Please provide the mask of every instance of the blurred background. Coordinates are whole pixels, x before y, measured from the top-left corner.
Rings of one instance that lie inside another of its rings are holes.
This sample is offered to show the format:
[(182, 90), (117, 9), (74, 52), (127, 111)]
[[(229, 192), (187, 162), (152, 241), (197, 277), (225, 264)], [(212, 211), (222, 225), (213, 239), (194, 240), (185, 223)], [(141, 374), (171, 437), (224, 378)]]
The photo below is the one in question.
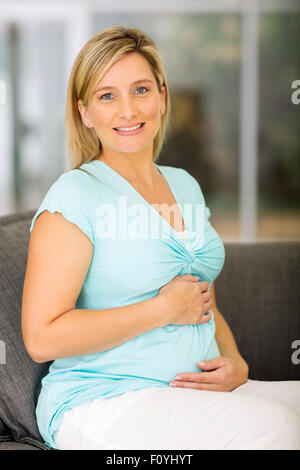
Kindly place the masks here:
[(115, 24), (138, 27), (147, 33), (156, 43), (163, 59), (171, 94), (172, 112), (169, 134), (157, 163), (185, 168), (199, 181), (211, 213), (211, 222), (224, 241), (246, 241), (300, 239), (300, 0), (150, 0), (39, 1), (23, 0), (0, 0), (0, 216), (31, 209), (36, 210), (50, 186), (69, 166), (66, 150), (64, 128), (64, 112), (67, 84), (73, 61), (85, 42), (102, 29)]

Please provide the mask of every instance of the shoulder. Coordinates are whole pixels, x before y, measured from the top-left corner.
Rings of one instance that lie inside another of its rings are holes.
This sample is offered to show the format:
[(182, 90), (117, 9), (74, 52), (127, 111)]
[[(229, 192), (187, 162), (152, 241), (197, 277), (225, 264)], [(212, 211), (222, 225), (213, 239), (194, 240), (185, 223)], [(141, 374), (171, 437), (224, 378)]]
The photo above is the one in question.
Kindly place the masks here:
[(158, 167), (163, 173), (168, 175), (176, 179), (187, 181), (195, 180), (196, 181), (194, 177), (186, 170), (183, 168), (164, 165), (157, 165)]
[(192, 176), (186, 169), (179, 167), (175, 167), (162, 165), (158, 165), (159, 169), (167, 176), (169, 176), (172, 181), (177, 182), (179, 183), (182, 188), (183, 185), (189, 187), (189, 189), (193, 188), (196, 190), (200, 187), (198, 182), (195, 177)]
[(82, 169), (78, 168), (75, 169), (72, 169), (65, 172), (60, 175), (52, 185), (51, 187), (68, 187), (66, 188), (71, 189), (73, 188), (77, 190), (83, 189), (89, 187), (89, 179), (86, 172), (82, 171)]
[(51, 185), (48, 189), (45, 195), (45, 199), (48, 200), (58, 199), (63, 200), (67, 203), (68, 200), (72, 204), (78, 204), (80, 201), (90, 199), (93, 195), (91, 182), (86, 174), (78, 169), (73, 169), (65, 172), (60, 175)]
[(53, 214), (57, 212), (61, 213), (67, 221), (77, 225), (88, 235), (90, 239), (94, 242), (93, 223), (93, 214), (91, 206), (92, 197), (91, 186), (87, 177), (78, 170), (73, 169), (61, 174), (48, 190), (40, 206), (33, 217), (30, 229), (31, 232), (35, 223), (40, 214), (46, 210)]
[(159, 167), (166, 176), (174, 185), (174, 186), (178, 192), (178, 194), (182, 196), (182, 200), (187, 200), (191, 202), (202, 204), (206, 207), (206, 210), (207, 220), (210, 216), (210, 210), (206, 206), (206, 203), (204, 195), (200, 185), (196, 178), (190, 174), (187, 170), (179, 167), (164, 166), (160, 165)]

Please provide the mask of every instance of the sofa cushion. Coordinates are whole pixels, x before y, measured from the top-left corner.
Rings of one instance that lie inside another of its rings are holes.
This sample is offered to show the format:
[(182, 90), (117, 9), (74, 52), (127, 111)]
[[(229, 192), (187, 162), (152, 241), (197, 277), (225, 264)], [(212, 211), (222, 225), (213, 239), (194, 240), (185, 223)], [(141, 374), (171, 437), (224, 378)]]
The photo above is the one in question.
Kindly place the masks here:
[(41, 379), (48, 372), (49, 363), (38, 364), (33, 361), (27, 353), (23, 342), (21, 328), (21, 314), (22, 292), (27, 259), (30, 222), (35, 212), (30, 212), (0, 218), (0, 339), (1, 343), (0, 376), (1, 391), (0, 396), (0, 441), (7, 441), (9, 436), (11, 440), (30, 444), (40, 448), (50, 449), (43, 442), (38, 430), (35, 417), (35, 410)]
[(11, 433), (9, 428), (4, 422), (1, 418), (1, 414), (0, 416), (0, 442), (3, 441), (7, 441), (11, 440)]
[(37, 447), (26, 443), (22, 443), (11, 441), (7, 441), (9, 442), (0, 442), (0, 451), (5, 450), (39, 450)]

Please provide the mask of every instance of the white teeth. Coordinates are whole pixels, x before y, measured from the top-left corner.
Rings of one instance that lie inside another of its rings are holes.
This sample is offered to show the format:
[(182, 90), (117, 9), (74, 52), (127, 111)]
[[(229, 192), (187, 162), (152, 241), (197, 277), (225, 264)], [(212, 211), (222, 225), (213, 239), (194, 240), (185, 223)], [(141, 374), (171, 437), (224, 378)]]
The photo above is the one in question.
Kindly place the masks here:
[(142, 125), (142, 123), (139, 124), (133, 127), (129, 128), (116, 128), (117, 130), (122, 131), (130, 131), (140, 128)]

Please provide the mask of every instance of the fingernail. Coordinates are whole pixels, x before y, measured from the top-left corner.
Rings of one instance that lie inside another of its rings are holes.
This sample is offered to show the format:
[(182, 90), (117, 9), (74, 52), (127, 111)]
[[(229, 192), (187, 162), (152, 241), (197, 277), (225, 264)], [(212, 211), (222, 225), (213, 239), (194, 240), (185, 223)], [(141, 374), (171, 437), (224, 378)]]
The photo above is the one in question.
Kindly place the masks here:
[(168, 384), (171, 385), (169, 386), (176, 387), (176, 383), (172, 382)]
[(182, 380), (182, 377), (180, 376), (175, 376), (175, 379), (178, 380)]
[(198, 362), (198, 364), (200, 367), (204, 367), (205, 366), (205, 362)]

